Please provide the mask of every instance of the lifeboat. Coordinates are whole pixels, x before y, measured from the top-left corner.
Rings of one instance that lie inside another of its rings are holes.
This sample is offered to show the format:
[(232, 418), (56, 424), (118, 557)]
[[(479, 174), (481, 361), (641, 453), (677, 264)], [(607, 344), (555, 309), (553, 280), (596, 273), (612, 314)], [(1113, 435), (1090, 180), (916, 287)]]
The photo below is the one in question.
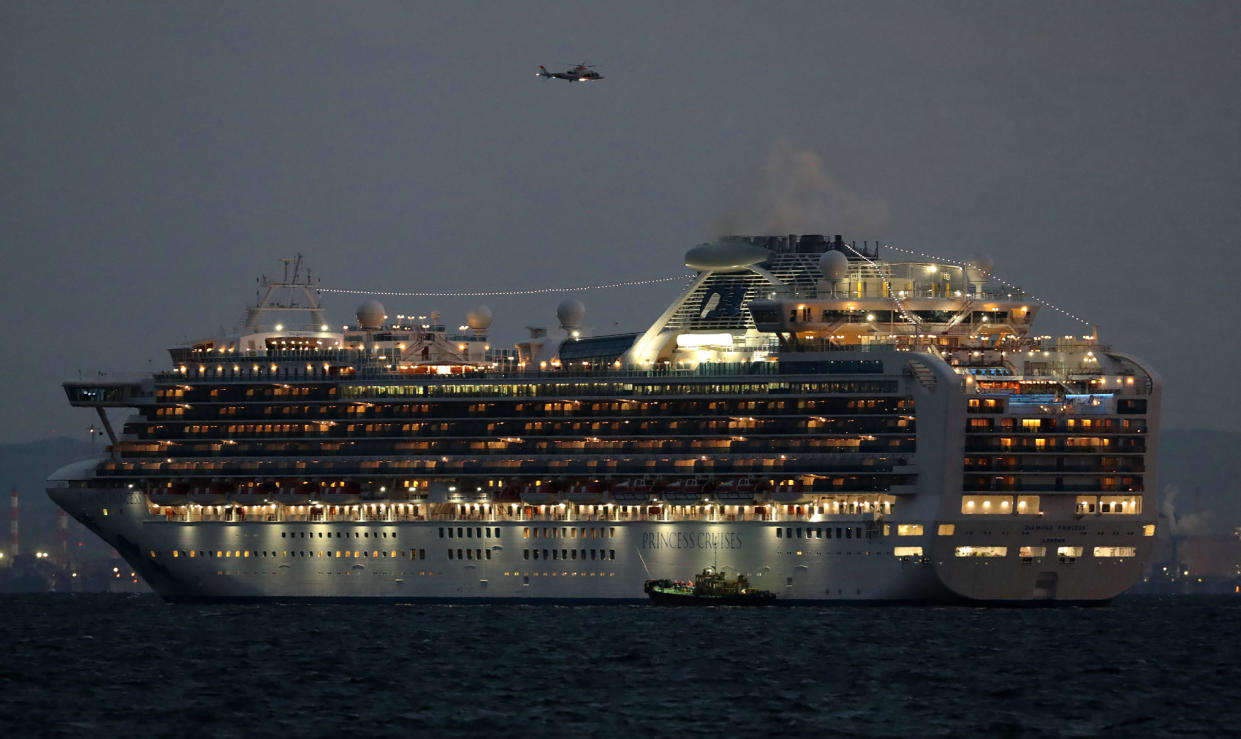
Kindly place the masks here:
[(644, 504), (650, 502), (652, 495), (652, 484), (650, 480), (643, 478), (624, 480), (612, 486), (611, 495), (614, 501), (619, 504), (626, 505)]
[(529, 485), (522, 490), (521, 495), (521, 500), (525, 503), (532, 505), (543, 505), (556, 502), (558, 494), (552, 483), (548, 482), (543, 482), (536, 485)]
[(783, 480), (774, 488), (770, 491), (770, 499), (775, 502), (790, 503), (799, 501), (805, 496), (805, 490), (804, 486), (800, 480)]
[(162, 487), (150, 489), (147, 493), (147, 497), (152, 504), (161, 506), (182, 505), (188, 502), (189, 487), (184, 484), (170, 482)]
[(361, 488), (357, 483), (349, 481), (337, 481), (329, 484), (321, 489), (315, 501), (331, 505), (351, 505), (361, 502)]
[(238, 487), (231, 497), (233, 502), (243, 506), (262, 505), (273, 502), (277, 487), (271, 482), (256, 483), (252, 482)]
[(701, 480), (694, 478), (687, 478), (670, 483), (665, 489), (662, 496), (668, 503), (684, 505), (702, 503), (704, 499), (704, 486)]
[(520, 496), (521, 488), (511, 485), (506, 485), (497, 492), (494, 498), (495, 502), (516, 502), (520, 500)]
[(191, 487), (188, 496), (188, 502), (204, 506), (215, 505), (223, 505), (227, 503), (234, 489), (231, 484), (218, 483), (201, 483)]
[(567, 494), (568, 500), (573, 503), (578, 505), (599, 503), (603, 499), (606, 489), (604, 485), (598, 481), (591, 482), (579, 482), (572, 485)]
[(318, 493), (320, 488), (316, 483), (302, 482), (296, 485), (279, 487), (274, 497), (276, 501), (285, 505), (307, 505)]
[(723, 482), (716, 488), (715, 495), (719, 502), (737, 504), (745, 504), (753, 502), (758, 486), (752, 478), (742, 477), (740, 478), (732, 478)]

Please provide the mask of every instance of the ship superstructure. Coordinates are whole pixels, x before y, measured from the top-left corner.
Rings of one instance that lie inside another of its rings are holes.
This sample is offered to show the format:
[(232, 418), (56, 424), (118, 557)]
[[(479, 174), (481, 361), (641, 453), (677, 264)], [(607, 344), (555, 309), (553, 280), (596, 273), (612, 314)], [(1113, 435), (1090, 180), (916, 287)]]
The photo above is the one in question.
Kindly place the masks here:
[[(238, 332), (172, 349), (173, 367), (138, 381), (65, 383), (72, 404), (97, 409), (112, 440), (106, 457), (68, 466), (52, 477), (49, 492), (56, 502), (118, 549), (155, 590), (170, 599), (642, 600), (644, 581), (715, 567), (777, 594), (780, 602), (1107, 602), (1138, 580), (1153, 538), (1156, 507), (1152, 495), (1160, 381), (1143, 363), (1084, 336), (1054, 338), (1031, 335), (1038, 302), (992, 276), (987, 261), (882, 260), (878, 248), (814, 235), (726, 238), (688, 250), (685, 263), (696, 273), (678, 299), (643, 333), (581, 337), (581, 305), (567, 300), (558, 312), (566, 339), (537, 331), (514, 352), (491, 349), (489, 309), (477, 308), (454, 334), (433, 317), (389, 316), (373, 298), (359, 308), (355, 325), (329, 331), (312, 282), (297, 262), (257, 300)], [(107, 407), (132, 408), (119, 435), (108, 421)], [(289, 308), (301, 309), (295, 329), (274, 316)], [(281, 302), (271, 296), (280, 290), (301, 295)]]

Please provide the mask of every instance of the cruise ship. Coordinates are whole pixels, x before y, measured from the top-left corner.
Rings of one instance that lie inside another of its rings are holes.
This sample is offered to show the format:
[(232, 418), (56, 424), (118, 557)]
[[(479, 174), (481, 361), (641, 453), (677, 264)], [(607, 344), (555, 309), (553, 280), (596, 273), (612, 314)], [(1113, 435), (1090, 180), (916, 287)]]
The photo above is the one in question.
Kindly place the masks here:
[[(335, 329), (324, 314), (322, 291), (298, 258), (285, 261), (283, 276), (261, 280), (259, 295), (235, 331), (171, 348), (171, 366), (149, 375), (63, 383), (72, 405), (95, 409), (110, 442), (103, 456), (68, 465), (48, 478), (51, 499), (116, 549), (153, 589), (168, 601), (321, 600), (460, 602), (640, 602), (647, 579), (685, 579), (709, 566), (775, 594), (779, 603), (1103, 604), (1138, 581), (1151, 550), (1157, 515), (1154, 486), (1161, 380), (1146, 363), (1086, 335), (1036, 336), (1031, 329), (1042, 303), (997, 277), (984, 257), (957, 262), (884, 247), (818, 235), (728, 236), (687, 250), (688, 284), (647, 330), (624, 334), (589, 336), (580, 302), (568, 298), (557, 311), (561, 326), (535, 330), (512, 350), (490, 346), (491, 310), (479, 306), (456, 328), (436, 314), (391, 316), (374, 297), (361, 304), (354, 324)], [(108, 409), (126, 409), (118, 430)]]

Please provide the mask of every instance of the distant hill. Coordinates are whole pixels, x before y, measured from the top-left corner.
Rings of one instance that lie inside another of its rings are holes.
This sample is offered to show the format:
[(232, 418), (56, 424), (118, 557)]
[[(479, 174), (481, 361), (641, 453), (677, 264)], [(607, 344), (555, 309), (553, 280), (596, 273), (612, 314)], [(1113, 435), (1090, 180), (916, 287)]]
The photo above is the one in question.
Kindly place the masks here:
[[(1162, 433), (1157, 486), (1160, 496), (1161, 514), (1171, 512), (1184, 535), (1228, 534), (1241, 524), (1241, 432), (1228, 432), (1193, 430), (1166, 430)], [(48, 548), (55, 542), (55, 507), (45, 493), (45, 478), (64, 464), (92, 456), (91, 445), (86, 442), (65, 437), (20, 444), (0, 445), (0, 485), (6, 512), (0, 540), (7, 549), (9, 537), (7, 507), (9, 489), (17, 484), (21, 504), (22, 546), (27, 551), (34, 547)]]

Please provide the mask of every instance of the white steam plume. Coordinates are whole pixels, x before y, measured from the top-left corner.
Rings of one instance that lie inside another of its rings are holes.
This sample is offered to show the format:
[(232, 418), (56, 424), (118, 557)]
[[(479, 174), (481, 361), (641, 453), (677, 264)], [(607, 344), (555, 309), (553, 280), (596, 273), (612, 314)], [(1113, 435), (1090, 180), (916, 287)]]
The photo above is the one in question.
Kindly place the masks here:
[(1159, 507), (1161, 516), (1166, 520), (1169, 534), (1174, 537), (1207, 535), (1210, 530), (1211, 516), (1206, 512), (1202, 511), (1178, 515), (1175, 510), (1175, 502), (1180, 493), (1179, 487), (1173, 484), (1169, 484), (1164, 487), (1161, 502)]
[(885, 201), (867, 199), (850, 189), (827, 167), (819, 153), (806, 149), (799, 149), (786, 139), (780, 138), (772, 142), (762, 162), (752, 168), (740, 182), (730, 206), (712, 225), (712, 236), (739, 234), (820, 233), (827, 235), (838, 233), (863, 239), (880, 237), (891, 224), (890, 209)]

